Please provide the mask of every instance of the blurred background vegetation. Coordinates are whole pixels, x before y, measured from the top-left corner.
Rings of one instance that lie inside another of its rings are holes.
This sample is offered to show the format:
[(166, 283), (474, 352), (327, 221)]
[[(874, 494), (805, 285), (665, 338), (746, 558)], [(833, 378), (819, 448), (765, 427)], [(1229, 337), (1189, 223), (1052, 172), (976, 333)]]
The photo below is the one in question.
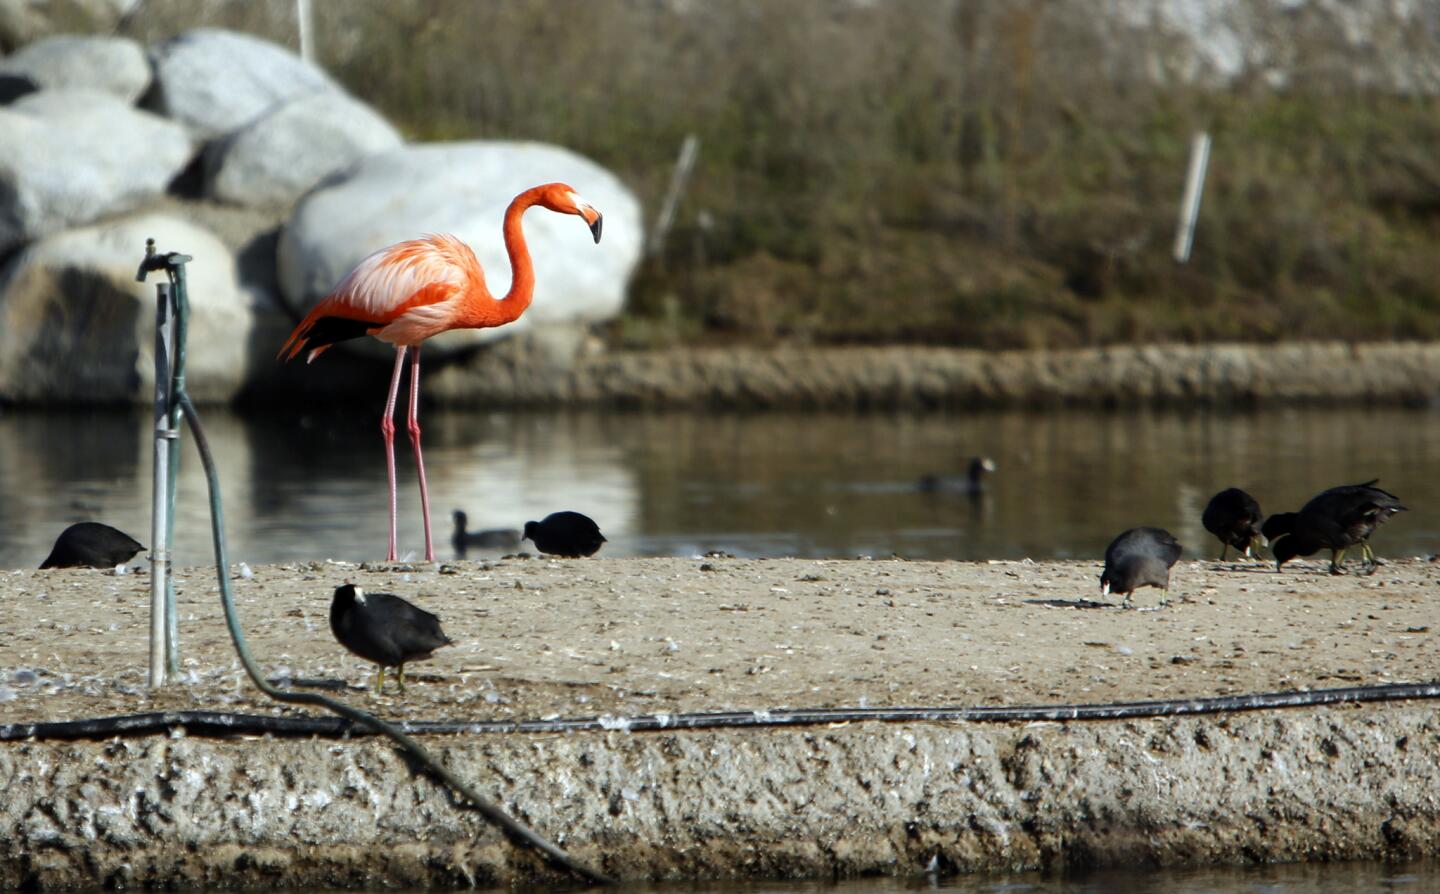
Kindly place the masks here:
[[(919, 343), (1008, 347), (1050, 347), (1153, 341), (1440, 338), (1440, 85), (1393, 70), (1397, 59), (1440, 59), (1440, 33), (1402, 22), (1371, 27), (1362, 47), (1311, 4), (1254, 0), (1238, 73), (1220, 76), (1165, 27), (1125, 17), (1126, 0), (461, 0), (315, 0), (317, 61), (416, 140), (489, 138), (551, 141), (573, 148), (611, 168), (638, 193), (653, 221), (686, 134), (700, 137), (699, 160), (668, 240), (639, 270), (627, 312), (608, 333), (615, 345), (640, 347), (693, 342)], [(144, 0), (121, 31), (150, 42), (201, 24), (240, 29), (296, 47), (295, 3)], [(1192, 261), (1177, 266), (1171, 248), (1191, 136), (1204, 128), (1215, 138)]]

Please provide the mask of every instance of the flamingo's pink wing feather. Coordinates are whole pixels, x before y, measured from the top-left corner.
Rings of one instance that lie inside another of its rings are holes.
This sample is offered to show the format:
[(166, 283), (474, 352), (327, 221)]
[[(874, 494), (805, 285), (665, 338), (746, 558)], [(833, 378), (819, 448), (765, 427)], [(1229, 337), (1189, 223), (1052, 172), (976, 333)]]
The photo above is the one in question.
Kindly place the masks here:
[[(307, 336), (317, 320), (329, 316), (376, 322), (377, 329), (390, 326), (411, 310), (448, 301), (468, 290), (485, 293), (483, 274), (471, 248), (453, 235), (434, 234), (382, 248), (362, 259), (329, 296), (317, 304), (291, 334), (279, 354), (289, 360), (305, 349)], [(310, 351), (311, 360), (324, 350), (323, 346)], [(394, 341), (398, 331), (385, 340)]]
[(336, 288), (329, 298), (371, 319), (388, 321), (418, 303), (414, 299), (423, 294), (427, 303), (444, 299), (447, 285), (451, 293), (466, 287), (468, 278), (478, 275), (483, 284), (483, 276), (469, 246), (453, 236), (431, 235), (419, 239), (406, 241), (378, 250), (360, 261)]

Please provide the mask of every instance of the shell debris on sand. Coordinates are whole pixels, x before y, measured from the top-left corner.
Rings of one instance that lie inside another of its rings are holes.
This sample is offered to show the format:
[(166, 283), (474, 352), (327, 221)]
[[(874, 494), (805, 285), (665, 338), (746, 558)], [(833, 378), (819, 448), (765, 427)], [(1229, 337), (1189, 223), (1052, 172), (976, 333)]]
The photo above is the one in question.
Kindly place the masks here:
[[(1092, 602), (1099, 562), (950, 562), (596, 558), (578, 575), (574, 563), (527, 560), (446, 563), (446, 567), (317, 563), (259, 566), (234, 582), (242, 621), (255, 656), (272, 676), (345, 680), (356, 703), (405, 719), (524, 719), (550, 715), (645, 713), (901, 704), (1026, 704), (1186, 697), (1431, 679), (1433, 664), (1428, 636), (1440, 563), (1393, 559), (1372, 577), (1330, 576), (1321, 561), (1298, 561), (1281, 571), (1188, 561), (1167, 607), (1156, 611), (1125, 610)], [(282, 710), (249, 686), (236, 664), (213, 584), (191, 568), (178, 585), (182, 673), (176, 684), (155, 692), (146, 687), (149, 579), (87, 570), (28, 571), (0, 576), (9, 642), (0, 682), (7, 690), (6, 719), (28, 722), (168, 709)], [(342, 579), (403, 596), (439, 615), (456, 644), (416, 670), (405, 697), (371, 698), (368, 666), (335, 644), (325, 624), (333, 586)], [(1136, 605), (1151, 609), (1156, 600), (1137, 596)]]

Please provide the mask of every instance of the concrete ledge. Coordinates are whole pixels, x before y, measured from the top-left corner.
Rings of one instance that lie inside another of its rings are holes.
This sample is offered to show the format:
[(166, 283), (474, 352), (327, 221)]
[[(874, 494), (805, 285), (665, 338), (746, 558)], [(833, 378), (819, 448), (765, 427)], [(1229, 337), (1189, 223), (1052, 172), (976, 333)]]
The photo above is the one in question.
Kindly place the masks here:
[(468, 363), (434, 369), (425, 386), (429, 398), (459, 406), (607, 404), (645, 406), (729, 406), (749, 408), (915, 408), (946, 406), (1078, 405), (1087, 406), (1370, 402), (1425, 405), (1440, 399), (1440, 343), (1306, 343), (1271, 345), (1227, 344), (1134, 346), (1048, 351), (991, 351), (913, 346), (790, 348), (689, 348), (664, 351), (598, 353), (564, 361), (525, 340), (509, 340), (474, 356)]
[[(319, 562), (258, 567), (235, 583), (238, 609), (266, 674), (344, 680), (343, 700), (393, 720), (495, 720), (797, 707), (1056, 704), (1191, 698), (1433, 679), (1438, 562), (1394, 559), (1371, 576), (1328, 575), (1324, 561), (1296, 560), (1279, 573), (1260, 563), (1179, 562), (1167, 607), (1149, 590), (1135, 594), (1142, 611), (1094, 602), (1098, 562), (955, 562), (593, 558), (581, 561), (502, 560), (427, 566)], [(627, 880), (919, 873), (933, 860), (949, 871), (1415, 857), (1440, 853), (1440, 714), (1431, 700), (1110, 722), (844, 724), (794, 728), (425, 737), (450, 768), (583, 861)], [(456, 886), (556, 881), (555, 875), (451, 799), (382, 741), (160, 736), (95, 742), (0, 742), (0, 889), (165, 886)], [(160, 691), (145, 687), (147, 576), (82, 570), (12, 570), (0, 576), (7, 659), (0, 667), (0, 719), (20, 723), (182, 709), (289, 715), (241, 678), (219, 611), (212, 569), (178, 571), (183, 677)], [(411, 670), (406, 694), (369, 692), (372, 669), (337, 646), (326, 627), (331, 591), (340, 579), (401, 595), (439, 613), (456, 644)]]
[[(932, 859), (952, 871), (1411, 857), (1440, 853), (1440, 721), (1431, 705), (1396, 705), (1114, 723), (856, 725), (802, 730), (430, 738), (447, 763), (575, 855), (627, 880), (919, 874)], [(381, 741), (220, 741), (179, 737), (88, 743), (29, 743), (0, 749), (0, 773), (7, 795), (0, 812), (0, 888), (54, 889), (104, 886), (461, 886), (554, 880), (554, 875), (412, 770)]]

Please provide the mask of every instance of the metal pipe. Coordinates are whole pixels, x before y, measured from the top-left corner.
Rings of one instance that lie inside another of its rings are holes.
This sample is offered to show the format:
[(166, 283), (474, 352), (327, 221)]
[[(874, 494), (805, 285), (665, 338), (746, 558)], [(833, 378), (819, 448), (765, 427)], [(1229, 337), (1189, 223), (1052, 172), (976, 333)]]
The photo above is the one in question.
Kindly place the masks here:
[[(168, 511), (167, 516), (166, 544), (173, 544), (180, 458), (178, 437), (181, 419), (180, 397), (185, 394), (185, 369), (189, 306), (185, 266), (191, 256), (172, 253), (168, 258), (167, 271), (172, 286), (173, 346), (172, 352), (169, 415), (171, 437), (167, 447), (169, 455), (167, 489)], [(168, 673), (179, 674), (178, 641), (178, 620), (173, 573), (167, 579), (165, 595), (166, 661)]]
[(154, 433), (151, 546), (151, 621), (149, 683), (153, 689), (166, 685), (168, 664), (166, 598), (170, 567), (170, 513), (174, 502), (167, 486), (170, 480), (169, 463), (175, 433), (168, 418), (171, 405), (169, 347), (173, 318), (170, 312), (170, 283), (157, 283), (156, 328), (154, 351)]
[(163, 686), (168, 676), (178, 672), (178, 629), (173, 570), (174, 523), (179, 461), (178, 439), (180, 411), (177, 401), (184, 388), (184, 367), (189, 308), (184, 266), (192, 257), (175, 252), (159, 254), (153, 238), (146, 240), (145, 255), (137, 271), (136, 280), (143, 283), (150, 272), (165, 271), (168, 281), (157, 285), (157, 335), (155, 365), (156, 420), (155, 468), (152, 489), (152, 553), (151, 686)]

